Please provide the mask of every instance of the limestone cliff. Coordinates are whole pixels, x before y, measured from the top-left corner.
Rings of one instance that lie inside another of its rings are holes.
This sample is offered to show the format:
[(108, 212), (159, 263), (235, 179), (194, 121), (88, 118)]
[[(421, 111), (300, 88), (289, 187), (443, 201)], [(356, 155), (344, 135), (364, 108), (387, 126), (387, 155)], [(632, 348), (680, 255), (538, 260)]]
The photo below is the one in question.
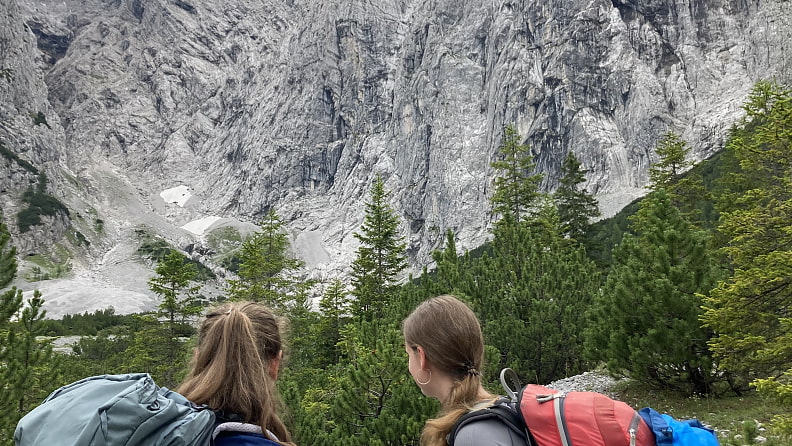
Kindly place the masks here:
[[(14, 236), (27, 254), (41, 250), (50, 239), (78, 231), (92, 243), (75, 256), (75, 270), (101, 271), (111, 265), (129, 265), (129, 253), (115, 257), (140, 224), (182, 246), (201, 238), (180, 226), (212, 217), (253, 222), (273, 206), (295, 232), (294, 244), (317, 278), (336, 273), (349, 265), (357, 242), (352, 235), (362, 221), (363, 207), (374, 174), (382, 174), (404, 226), (413, 266), (424, 265), (448, 228), (458, 233), (460, 249), (472, 248), (487, 238), (493, 171), (490, 166), (505, 124), (513, 123), (531, 146), (548, 190), (553, 190), (562, 158), (572, 150), (589, 171), (586, 187), (597, 195), (606, 216), (642, 194), (655, 143), (669, 129), (685, 137), (698, 161), (721, 149), (728, 127), (740, 116), (742, 102), (755, 80), (774, 77), (783, 82), (791, 82), (792, 2), (776, 0), (577, 0), (521, 1), (419, 0), (263, 0), (255, 2), (232, 0), (3, 0), (0, 4), (0, 67), (8, 76), (0, 77), (0, 144), (49, 174), (49, 191), (72, 209), (72, 225)], [(20, 208), (19, 193), (30, 184), (32, 176), (12, 160), (0, 157), (0, 198), (7, 220)], [(171, 201), (162, 192), (185, 186), (189, 199)], [(48, 125), (35, 124), (40, 111)], [(118, 274), (99, 275), (112, 283)]]

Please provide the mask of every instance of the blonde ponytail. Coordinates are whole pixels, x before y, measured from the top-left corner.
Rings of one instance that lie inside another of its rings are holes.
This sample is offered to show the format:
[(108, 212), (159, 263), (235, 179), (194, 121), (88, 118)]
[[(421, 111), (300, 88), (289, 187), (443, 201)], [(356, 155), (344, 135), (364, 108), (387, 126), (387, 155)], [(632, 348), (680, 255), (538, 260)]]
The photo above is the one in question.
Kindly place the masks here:
[(213, 409), (240, 416), (245, 422), (258, 425), (264, 431), (270, 430), (285, 445), (292, 445), (288, 431), (277, 414), (281, 404), (270, 369), (271, 361), (277, 361), (282, 350), (280, 328), (276, 318), (269, 309), (258, 303), (238, 302), (224, 305), (209, 313), (200, 328), (197, 350), (192, 362), (190, 374), (177, 390), (187, 398), (198, 404), (205, 404)]
[(480, 323), (470, 308), (452, 295), (442, 295), (424, 301), (402, 322), (402, 329), (406, 344), (413, 347), (421, 346), (425, 352), (427, 359), (435, 366), (453, 378), (454, 382), (447, 397), (441, 402), (442, 408), (438, 417), (427, 421), (421, 435), (420, 446), (447, 446), (446, 436), (459, 418), (483, 400), (494, 402), (496, 397), (483, 390), (480, 376), (484, 355), (484, 343)]

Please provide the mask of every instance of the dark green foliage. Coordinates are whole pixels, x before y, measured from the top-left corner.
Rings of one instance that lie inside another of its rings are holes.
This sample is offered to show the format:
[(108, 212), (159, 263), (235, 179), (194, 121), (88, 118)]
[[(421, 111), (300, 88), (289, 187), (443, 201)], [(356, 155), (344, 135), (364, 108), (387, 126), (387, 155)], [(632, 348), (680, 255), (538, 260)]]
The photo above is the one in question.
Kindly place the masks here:
[[(45, 313), (41, 308), (43, 301), (39, 292), (35, 291), (24, 308), (22, 291), (14, 287), (0, 294), (0, 406), (4, 408), (0, 413), (0, 444), (13, 445), (12, 437), (14, 428), (19, 419), (39, 402), (51, 391), (60, 370), (59, 362), (51, 358), (51, 346), (49, 341), (39, 342), (36, 337), (43, 334), (44, 327), (42, 323)], [(10, 278), (5, 279), (2, 286), (6, 286), (16, 273), (14, 256), (7, 256), (15, 250), (7, 245), (7, 231), (4, 225), (0, 225), (0, 271), (10, 271)]]
[[(196, 294), (201, 287), (194, 285), (193, 281), (197, 274), (195, 269), (182, 254), (172, 251), (156, 267), (156, 276), (148, 281), (149, 288), (162, 299), (158, 307), (158, 316), (165, 319), (163, 325), (150, 331), (138, 332), (136, 341), (142, 337), (145, 341), (151, 337), (159, 337), (162, 348), (161, 357), (163, 363), (160, 367), (160, 372), (164, 377), (164, 385), (174, 387), (178, 382), (176, 378), (177, 373), (184, 368), (182, 362), (184, 355), (182, 347), (184, 342), (180, 337), (180, 328), (186, 326), (190, 319), (200, 314), (202, 308), (197, 300)], [(145, 352), (146, 346), (145, 342), (139, 345), (132, 344)]]
[[(649, 190), (656, 191), (662, 189), (670, 196), (672, 203), (688, 221), (700, 224), (707, 224), (703, 220), (703, 211), (701, 207), (704, 202), (711, 201), (711, 197), (705, 187), (700, 170), (687, 171), (694, 164), (687, 159), (690, 149), (686, 142), (670, 131), (661, 140), (655, 150), (660, 159), (649, 168), (650, 179)], [(683, 172), (688, 172), (683, 176)]]
[(609, 273), (605, 284), (589, 313), (591, 321), (586, 343), (588, 356), (595, 360), (605, 361), (612, 373), (626, 373), (633, 378), (654, 383), (664, 388), (674, 388), (691, 393), (706, 394), (712, 390), (714, 365), (707, 347), (708, 332), (702, 328), (699, 319), (701, 312), (701, 294), (707, 294), (718, 279), (718, 271), (711, 260), (707, 234), (685, 221), (666, 193), (661, 188), (642, 201), (640, 211), (634, 216), (631, 228), (637, 235), (627, 234), (614, 252), (614, 264)]
[[(718, 229), (723, 241), (721, 253), (731, 261), (731, 276), (719, 283), (705, 302), (706, 312), (702, 321), (717, 333), (709, 345), (722, 361), (721, 365), (743, 384), (761, 378), (762, 388), (784, 398), (791, 394), (788, 378), (792, 369), (792, 327), (788, 316), (792, 301), (792, 165), (792, 89), (767, 82), (760, 82), (755, 86), (745, 107), (745, 118), (733, 129), (723, 157), (729, 173), (721, 184), (722, 192), (716, 201), (721, 215)], [(792, 416), (781, 421), (792, 433)]]
[(38, 175), (39, 171), (33, 165), (27, 161), (22, 159), (17, 155), (9, 150), (4, 145), (0, 144), (0, 155), (2, 155), (6, 158), (17, 163), (21, 167), (33, 174)]
[(195, 280), (203, 282), (217, 278), (216, 274), (210, 269), (201, 263), (182, 254), (163, 239), (155, 238), (146, 238), (137, 251), (139, 255), (150, 260), (158, 263), (162, 261), (172, 254), (177, 254), (182, 256), (183, 260), (189, 264), (194, 268), (196, 273)]
[(596, 267), (577, 244), (563, 238), (554, 208), (546, 206), (530, 226), (525, 224), (499, 227), (491, 244), (492, 252), (472, 262), (468, 280), (459, 280), (465, 286), (460, 291), (469, 298), (482, 322), (487, 343), (497, 347), (500, 352), (500, 364), (495, 364), (492, 373), (503, 367), (511, 367), (527, 380), (542, 383), (579, 373), (587, 368), (581, 349), (584, 322), (583, 315), (599, 283)]
[(260, 224), (260, 230), (243, 243), (238, 255), (240, 260), (238, 273), (239, 279), (230, 281), (228, 292), (230, 298), (261, 302), (279, 310), (283, 310), (301, 301), (306, 289), (312, 284), (301, 281), (293, 275), (304, 264), (301, 260), (294, 258), (289, 252), (289, 239), (283, 228), (284, 224), (278, 215), (271, 209)]
[(668, 189), (675, 184), (680, 175), (691, 167), (693, 163), (687, 159), (690, 149), (685, 142), (677, 135), (671, 132), (665, 134), (656, 147), (656, 153), (659, 157), (659, 161), (651, 165), (649, 170), (650, 184), (649, 188), (653, 190), (664, 189)]
[(46, 328), (43, 332), (49, 336), (86, 335), (95, 335), (100, 331), (113, 327), (125, 325), (132, 325), (133, 320), (133, 316), (129, 315), (116, 315), (113, 307), (102, 310), (97, 310), (93, 313), (85, 312), (83, 314), (65, 315), (59, 320), (48, 319), (43, 321)]
[(352, 293), (355, 298), (351, 304), (353, 315), (369, 321), (382, 315), (382, 309), (397, 293), (397, 286), (395, 281), (400, 273), (407, 267), (403, 237), (399, 235), (399, 219), (387, 202), (389, 194), (385, 189), (383, 179), (377, 175), (372, 188), (371, 197), (366, 204), (364, 221), (360, 231), (353, 234), (361, 242), (356, 252), (357, 256), (352, 265)]
[(46, 193), (46, 188), (47, 180), (46, 176), (42, 171), (39, 176), (36, 188), (30, 188), (25, 191), (21, 200), (29, 206), (19, 212), (17, 216), (18, 227), (21, 233), (28, 232), (32, 226), (36, 226), (41, 224), (41, 215), (53, 217), (60, 213), (67, 216), (71, 215), (65, 205), (56, 198)]
[(241, 258), (237, 254), (233, 254), (222, 259), (220, 263), (223, 268), (234, 273), (238, 274), (241, 262)]
[(72, 348), (74, 354), (64, 355), (61, 359), (64, 366), (64, 376), (61, 384), (66, 384), (90, 376), (105, 374), (115, 374), (144, 371), (149, 371), (148, 367), (134, 371), (129, 365), (130, 359), (125, 353), (129, 347), (132, 336), (135, 330), (125, 326), (121, 326), (104, 330), (96, 336), (83, 336)]
[(43, 335), (44, 326), (42, 322), (46, 312), (41, 308), (44, 302), (39, 292), (35, 291), (33, 297), (27, 300), (27, 305), (20, 311), (18, 321), (14, 323), (8, 333), (7, 344), (10, 348), (6, 360), (5, 378), (13, 397), (13, 406), (19, 414), (24, 414), (34, 407), (49, 394), (58, 377), (59, 367), (58, 361), (52, 357), (52, 347), (49, 341), (38, 341), (37, 337)]
[(149, 239), (142, 243), (137, 250), (138, 254), (157, 263), (169, 255), (174, 249), (163, 239)]
[(0, 221), (0, 289), (4, 288), (12, 281), (16, 274), (17, 267), (16, 254), (16, 247), (9, 245), (10, 239), (10, 233), (9, 233), (6, 225)]
[(51, 129), (51, 128), (46, 119), (46, 117), (44, 113), (40, 111), (36, 112), (38, 113), (31, 113), (31, 116), (33, 120), (34, 125), (38, 126), (39, 125), (44, 124), (47, 128)]
[(581, 164), (572, 152), (569, 152), (562, 165), (561, 174), (558, 187), (553, 195), (558, 211), (559, 218), (565, 235), (578, 241), (583, 241), (589, 227), (591, 219), (598, 217), (600, 213), (596, 199), (586, 191), (579, 189), (579, 185), (585, 181), (586, 170), (581, 169)]
[[(685, 202), (675, 199), (675, 204), (687, 210), (688, 217), (694, 217), (697, 225), (706, 228), (714, 228), (717, 224), (720, 215), (718, 209), (714, 207), (714, 196), (720, 196), (725, 184), (730, 184), (724, 177), (724, 170), (731, 169), (724, 160), (728, 155), (721, 152), (703, 161), (688, 171), (682, 174), (679, 180), (694, 186), (698, 192), (694, 194), (681, 194), (691, 200)], [(643, 198), (639, 198), (630, 203), (612, 217), (601, 220), (592, 224), (584, 242), (587, 251), (592, 259), (605, 271), (609, 269), (612, 264), (612, 249), (621, 242), (623, 235), (629, 231), (629, 217), (637, 212)], [(698, 189), (697, 183), (703, 185), (704, 190)], [(674, 188), (679, 189), (675, 182)]]
[(82, 245), (87, 247), (90, 246), (90, 243), (82, 233), (78, 231), (75, 231), (74, 236), (75, 234), (75, 238), (77, 241), (78, 246)]
[(338, 345), (341, 340), (341, 329), (349, 319), (349, 293), (344, 285), (339, 279), (335, 279), (326, 290), (321, 299), (319, 305), (320, 315), (317, 327), (319, 334), (318, 338), (321, 344), (324, 365), (329, 365), (336, 364), (340, 358), (340, 350)]
[(518, 222), (525, 218), (529, 217), (539, 197), (539, 184), (542, 178), (542, 174), (533, 174), (534, 166), (529, 146), (520, 143), (521, 138), (514, 126), (510, 125), (504, 129), (504, 138), (499, 150), (499, 160), (492, 162), (491, 166), (499, 172), (495, 180), (495, 191), (491, 199), (493, 207), (493, 214), (500, 217), (499, 221), (512, 222)]
[[(422, 396), (407, 372), (407, 363), (402, 340), (398, 328), (391, 322), (377, 321), (374, 326), (364, 323), (364, 328), (356, 328), (355, 324), (346, 325), (343, 336), (344, 360), (335, 371), (328, 376), (326, 384), (316, 391), (309, 393), (303, 401), (302, 426), (299, 442), (303, 444), (330, 445), (416, 445), (424, 420), (438, 409), (435, 402)], [(365, 336), (363, 332), (378, 333), (376, 339)]]
[[(61, 385), (89, 376), (104, 374), (118, 374), (140, 372), (149, 372), (158, 384), (172, 387), (180, 382), (186, 372), (190, 353), (187, 339), (177, 338), (176, 350), (166, 341), (171, 334), (167, 326), (158, 320), (157, 316), (152, 314), (129, 315), (130, 325), (114, 326), (101, 331), (95, 336), (83, 336), (73, 348), (74, 354), (63, 356), (64, 374)], [(195, 332), (190, 326), (183, 328), (177, 328), (177, 336), (189, 336)]]

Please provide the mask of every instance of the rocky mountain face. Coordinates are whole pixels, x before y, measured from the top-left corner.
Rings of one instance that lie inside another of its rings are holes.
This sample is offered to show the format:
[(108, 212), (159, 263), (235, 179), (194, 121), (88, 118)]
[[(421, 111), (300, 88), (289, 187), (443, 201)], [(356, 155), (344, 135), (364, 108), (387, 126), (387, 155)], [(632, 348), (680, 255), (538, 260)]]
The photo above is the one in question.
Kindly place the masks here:
[[(416, 268), (427, 263), (448, 228), (456, 232), (460, 249), (475, 247), (487, 238), (494, 161), (504, 125), (513, 123), (531, 147), (547, 191), (555, 188), (561, 161), (572, 150), (588, 171), (586, 187), (598, 197), (604, 214), (609, 216), (642, 193), (655, 144), (666, 131), (675, 131), (690, 143), (696, 161), (719, 151), (749, 89), (759, 78), (792, 82), (792, 2), (777, 0), (549, 0), (545, 2), (446, 0), (223, 0), (1, 0), (0, 11), (0, 142), (11, 154), (48, 174), (47, 191), (70, 208), (70, 219), (52, 218), (22, 234), (12, 218), (23, 207), (22, 194), (39, 176), (9, 156), (0, 157), (0, 204), (22, 255), (52, 251), (52, 240), (62, 240), (76, 277), (144, 306), (152, 304), (144, 282), (151, 269), (134, 259), (135, 233), (143, 227), (179, 246), (205, 243), (210, 228), (254, 222), (274, 207), (294, 234), (293, 246), (317, 279), (339, 274), (353, 258), (365, 203), (374, 175), (382, 175), (403, 223), (411, 261)], [(60, 282), (50, 294), (71, 286)]]

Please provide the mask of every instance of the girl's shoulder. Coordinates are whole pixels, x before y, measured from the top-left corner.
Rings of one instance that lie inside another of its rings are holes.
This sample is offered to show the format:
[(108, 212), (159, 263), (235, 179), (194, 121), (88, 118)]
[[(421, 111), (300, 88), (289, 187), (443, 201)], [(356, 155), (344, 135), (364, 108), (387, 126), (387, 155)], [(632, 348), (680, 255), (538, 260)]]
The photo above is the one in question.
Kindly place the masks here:
[(263, 436), (262, 434), (245, 432), (238, 432), (226, 431), (218, 435), (214, 440), (214, 446), (280, 446), (279, 444)]
[(477, 420), (476, 422), (463, 425), (457, 430), (453, 446), (526, 446), (525, 438), (519, 435), (512, 429), (507, 426), (500, 418), (490, 418)]
[(266, 436), (262, 431), (261, 427), (253, 424), (238, 422), (224, 422), (217, 425), (214, 432), (213, 446), (279, 446), (279, 444)]

